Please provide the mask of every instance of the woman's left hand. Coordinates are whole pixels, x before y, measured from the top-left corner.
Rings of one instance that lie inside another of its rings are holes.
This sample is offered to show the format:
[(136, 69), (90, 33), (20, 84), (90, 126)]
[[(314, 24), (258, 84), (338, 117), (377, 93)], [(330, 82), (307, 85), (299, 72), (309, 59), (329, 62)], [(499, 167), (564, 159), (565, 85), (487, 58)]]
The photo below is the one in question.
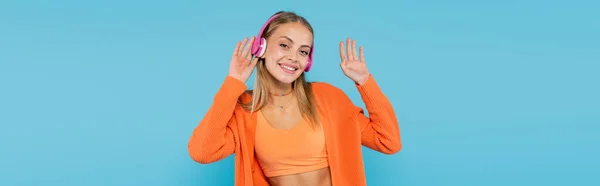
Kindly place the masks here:
[(362, 85), (368, 80), (370, 74), (365, 63), (363, 47), (361, 46), (359, 47), (360, 59), (356, 52), (356, 41), (347, 38), (346, 43), (346, 49), (344, 49), (344, 43), (342, 40), (340, 43), (340, 52), (341, 62), (340, 67), (341, 65), (342, 70), (346, 76), (356, 82), (357, 84)]

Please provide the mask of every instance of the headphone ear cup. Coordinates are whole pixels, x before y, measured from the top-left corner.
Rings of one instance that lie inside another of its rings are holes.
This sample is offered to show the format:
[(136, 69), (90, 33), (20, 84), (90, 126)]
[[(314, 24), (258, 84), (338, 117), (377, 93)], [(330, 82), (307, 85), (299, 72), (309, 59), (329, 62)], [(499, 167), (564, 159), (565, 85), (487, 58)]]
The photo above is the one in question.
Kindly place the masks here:
[(251, 53), (253, 56), (257, 56), (260, 53), (261, 49), (261, 43), (260, 38), (259, 40), (258, 38), (254, 40), (251, 46)]
[(258, 57), (263, 57), (264, 54), (266, 50), (267, 44), (266, 40), (265, 38), (261, 38), (260, 44), (258, 52), (258, 56), (257, 54)]
[(305, 72), (309, 72), (312, 66), (313, 57), (314, 47), (314, 43), (309, 54), (309, 56), (307, 64), (305, 68)]

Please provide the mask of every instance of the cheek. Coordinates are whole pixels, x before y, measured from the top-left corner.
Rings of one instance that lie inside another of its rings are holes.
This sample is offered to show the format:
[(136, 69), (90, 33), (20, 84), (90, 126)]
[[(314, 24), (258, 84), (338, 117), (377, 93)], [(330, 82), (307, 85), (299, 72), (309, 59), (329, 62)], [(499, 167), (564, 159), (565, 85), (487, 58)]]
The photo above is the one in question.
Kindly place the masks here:
[(266, 57), (272, 58), (276, 58), (282, 55), (282, 51), (278, 48), (276, 47), (278, 46), (273, 46), (271, 47), (267, 47), (266, 53)]

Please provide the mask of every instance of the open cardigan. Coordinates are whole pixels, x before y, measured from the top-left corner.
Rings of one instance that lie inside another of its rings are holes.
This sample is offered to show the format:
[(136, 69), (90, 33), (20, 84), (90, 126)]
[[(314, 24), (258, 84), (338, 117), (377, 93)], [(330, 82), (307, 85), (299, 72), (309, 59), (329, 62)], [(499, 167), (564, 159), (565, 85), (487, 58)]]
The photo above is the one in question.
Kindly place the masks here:
[[(374, 78), (370, 76), (367, 82), (362, 85), (355, 84), (368, 112), (368, 118), (364, 113), (363, 109), (354, 105), (347, 95), (340, 89), (329, 84), (321, 82), (315, 82), (311, 83), (313, 90), (320, 122), (323, 126), (329, 163), (333, 186), (366, 185), (366, 178), (363, 165), (362, 152), (362, 145), (385, 154), (394, 154), (402, 148), (399, 125), (392, 105), (380, 89)], [(251, 95), (244, 93), (247, 87), (243, 82), (227, 75), (222, 85), (214, 97), (213, 103), (204, 117), (193, 131), (188, 144), (188, 151), (193, 160), (202, 164), (206, 164), (221, 160), (230, 155), (235, 153), (235, 186), (268, 186), (269, 184), (257, 160), (254, 150), (256, 119), (256, 113), (251, 114), (242, 108), (238, 101), (246, 102), (251, 100)]]

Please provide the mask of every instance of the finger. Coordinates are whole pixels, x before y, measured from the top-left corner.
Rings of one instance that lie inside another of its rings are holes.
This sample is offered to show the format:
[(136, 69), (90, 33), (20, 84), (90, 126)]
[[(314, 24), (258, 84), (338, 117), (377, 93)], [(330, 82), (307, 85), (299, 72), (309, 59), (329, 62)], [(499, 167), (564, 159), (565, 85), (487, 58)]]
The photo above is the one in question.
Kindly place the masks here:
[(356, 44), (355, 40), (352, 40), (352, 53), (353, 59), (351, 60), (356, 61), (358, 60), (356, 50)]
[(363, 46), (360, 46), (359, 48), (360, 58), (360, 62), (365, 62), (364, 57), (364, 51)]
[(347, 38), (346, 43), (346, 49), (348, 57), (349, 60), (353, 60), (351, 45), (351, 41), (350, 38)]
[(347, 59), (347, 57), (344, 51), (344, 45), (343, 41), (340, 41), (339, 47), (340, 51), (340, 55), (341, 61), (346, 61)]
[(254, 40), (254, 36), (252, 36), (250, 40), (246, 43), (246, 48), (244, 50), (243, 56), (244, 58), (248, 58), (249, 55), (248, 55), (250, 52), (252, 47), (251, 47)]
[(240, 41), (237, 41), (236, 46), (233, 52), (234, 57), (235, 55), (239, 55), (238, 51), (239, 52), (240, 45)]
[(247, 37), (245, 38), (240, 43), (240, 47), (239, 47), (237, 52), (239, 56), (240, 55), (243, 53), (243, 49), (244, 49), (246, 41), (247, 41)]
[(256, 65), (259, 59), (259, 57), (253, 57), (250, 64), (250, 68), (254, 68)]

